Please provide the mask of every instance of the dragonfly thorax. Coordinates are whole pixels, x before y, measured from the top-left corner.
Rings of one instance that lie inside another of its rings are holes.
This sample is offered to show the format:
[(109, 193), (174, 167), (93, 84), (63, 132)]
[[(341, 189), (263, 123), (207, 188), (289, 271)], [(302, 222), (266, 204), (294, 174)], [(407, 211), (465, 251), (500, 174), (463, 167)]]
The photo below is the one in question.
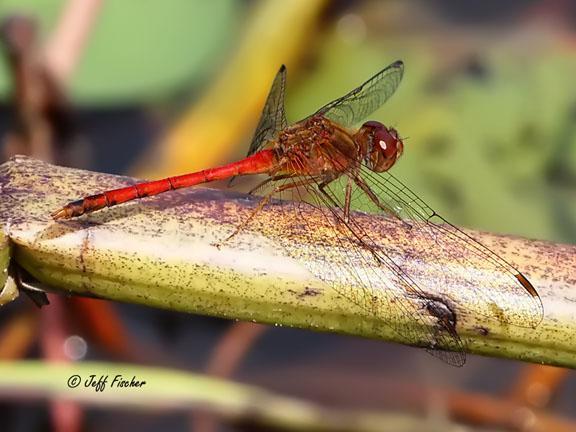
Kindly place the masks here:
[(365, 150), (365, 163), (372, 171), (381, 172), (388, 170), (396, 161), (402, 153), (403, 149), (403, 143), (397, 132), (394, 128), (388, 128), (381, 123), (376, 121), (368, 121), (362, 125), (355, 137), (355, 141)]

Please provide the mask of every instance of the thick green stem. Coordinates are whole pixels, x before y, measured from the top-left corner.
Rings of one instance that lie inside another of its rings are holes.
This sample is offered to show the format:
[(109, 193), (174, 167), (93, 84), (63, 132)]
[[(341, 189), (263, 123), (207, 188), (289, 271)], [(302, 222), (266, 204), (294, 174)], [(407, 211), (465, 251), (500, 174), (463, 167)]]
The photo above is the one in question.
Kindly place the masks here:
[[(326, 279), (339, 265), (338, 245), (325, 243), (307, 244), (301, 233), (309, 228), (284, 210), (288, 204), (271, 204), (260, 214), (254, 228), (217, 247), (254, 208), (256, 201), (245, 196), (202, 188), (174, 192), (105, 210), (73, 220), (53, 222), (49, 214), (69, 201), (91, 193), (127, 185), (130, 179), (54, 166), (19, 156), (0, 167), (0, 222), (12, 245), (14, 264), (24, 268), (43, 284), (60, 291), (189, 312), (325, 331), (330, 331), (425, 346), (435, 322), (432, 317), (413, 319), (398, 309), (384, 292), (372, 291), (367, 298), (367, 289), (350, 281), (344, 292), (333, 289), (306, 270), (302, 260), (315, 259), (320, 263), (318, 270), (326, 269)], [(576, 297), (576, 247), (475, 233), (477, 238), (523, 270), (538, 290), (544, 303), (544, 319), (536, 329), (513, 326), (488, 317), (498, 315), (495, 303), (463, 294), (457, 275), (453, 281), (446, 265), (439, 266), (408, 255), (401, 258), (450, 301), (458, 320), (456, 327), (469, 352), (574, 367), (576, 363)], [(361, 215), (371, 233), (384, 246), (393, 249), (399, 221)], [(321, 215), (307, 210), (307, 223), (319, 226), (317, 237), (323, 240)], [(471, 268), (480, 289), (492, 275)], [(374, 301), (379, 307), (372, 311), (352, 300)], [(411, 293), (400, 294), (418, 310), (419, 304)], [(514, 299), (498, 294), (514, 308)], [(406, 328), (407, 333), (397, 332), (391, 328)], [(425, 242), (431, 239), (412, 239)]]

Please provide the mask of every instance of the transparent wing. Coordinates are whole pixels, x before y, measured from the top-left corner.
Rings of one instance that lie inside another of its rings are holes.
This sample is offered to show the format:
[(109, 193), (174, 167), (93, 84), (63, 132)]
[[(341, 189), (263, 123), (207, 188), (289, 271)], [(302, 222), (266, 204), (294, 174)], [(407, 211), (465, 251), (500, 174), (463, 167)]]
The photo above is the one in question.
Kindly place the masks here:
[(287, 122), (285, 114), (285, 90), (287, 70), (283, 64), (277, 73), (270, 90), (265, 104), (257, 127), (248, 152), (248, 157), (261, 149), (268, 140), (275, 138), (279, 131), (287, 127)]
[[(456, 280), (460, 289), (458, 295), (460, 300), (476, 313), (493, 319), (520, 327), (535, 328), (543, 319), (543, 308), (541, 300), (535, 289), (524, 275), (509, 263), (490, 249), (444, 219), (398, 179), (389, 172), (376, 173), (363, 166), (357, 175), (370, 189), (378, 199), (378, 204), (361, 190), (356, 190), (352, 199), (352, 207), (373, 213), (392, 215), (404, 220), (405, 229), (412, 234), (413, 238), (428, 238), (428, 242), (405, 241), (397, 246), (426, 262), (428, 266), (434, 267), (434, 273), (439, 279), (434, 281), (435, 286), (453, 285)], [(401, 264), (402, 271), (409, 272), (417, 284), (427, 292), (434, 292), (437, 288), (430, 285), (430, 281), (418, 274), (417, 269), (410, 269)], [(491, 305), (490, 310), (486, 310), (486, 305)]]
[[(369, 218), (360, 216), (346, 219), (343, 211), (344, 199), (328, 190), (325, 195), (318, 186), (322, 179), (301, 176), (269, 183), (258, 191), (259, 196), (274, 192), (275, 188), (304, 182), (308, 179), (310, 183), (289, 189), (275, 197), (290, 200), (291, 204), (282, 206), (282, 210), (291, 209), (292, 217), (288, 217), (284, 214), (273, 219), (279, 222), (272, 225), (265, 221), (259, 222), (257, 217), (250, 225), (261, 233), (272, 233), (273, 240), (281, 245), (288, 255), (298, 261), (320, 280), (342, 297), (375, 318), (375, 324), (390, 329), (402, 338), (406, 343), (423, 346), (433, 355), (452, 365), (461, 366), (465, 363), (464, 344), (450, 323), (436, 319), (425, 311), (425, 305), (431, 299), (396, 262), (402, 262), (403, 251), (383, 250), (379, 242), (368, 234)], [(440, 347), (449, 348), (451, 352), (440, 352)], [(288, 221), (285, 227), (280, 221)], [(306, 245), (306, 247), (295, 247), (295, 245)]]
[(365, 119), (372, 113), (385, 103), (395, 92), (402, 78), (403, 74), (404, 66), (402, 61), (396, 61), (381, 71), (364, 83), (347, 94), (329, 103), (318, 110), (314, 115), (321, 115), (346, 127), (350, 127)]
[[(330, 232), (339, 246), (340, 260), (330, 262), (333, 277), (326, 277), (326, 262), (302, 261), (317, 277), (327, 282), (342, 295), (346, 298), (346, 285), (360, 287), (361, 296), (354, 298), (356, 304), (363, 309), (371, 312), (393, 330), (413, 344), (423, 341), (427, 352), (454, 366), (462, 366), (465, 362), (465, 350), (463, 342), (452, 325), (446, 321), (431, 319), (424, 306), (431, 301), (430, 293), (423, 290), (399, 264), (405, 260), (405, 251), (399, 249), (391, 250), (383, 249), (380, 242), (369, 233), (369, 218), (351, 214), (346, 221), (344, 214), (345, 200), (327, 188), (324, 195), (316, 186), (307, 186), (307, 196), (302, 199), (324, 213), (324, 221), (330, 221)], [(385, 320), (391, 309), (401, 319)], [(309, 226), (307, 231), (314, 232), (317, 228)], [(300, 219), (305, 222), (309, 220), (302, 214)], [(326, 230), (321, 230), (325, 242)], [(441, 350), (440, 347), (448, 348), (450, 351)]]

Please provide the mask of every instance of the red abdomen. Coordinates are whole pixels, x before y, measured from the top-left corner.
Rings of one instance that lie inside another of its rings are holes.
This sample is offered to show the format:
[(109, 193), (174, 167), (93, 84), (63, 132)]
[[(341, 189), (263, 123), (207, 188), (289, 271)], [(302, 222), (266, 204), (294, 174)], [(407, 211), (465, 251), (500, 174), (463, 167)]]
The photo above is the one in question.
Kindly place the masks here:
[(275, 150), (263, 150), (242, 160), (219, 167), (154, 181), (141, 183), (126, 187), (107, 191), (78, 200), (69, 203), (52, 214), (53, 219), (67, 219), (132, 200), (155, 195), (171, 190), (188, 187), (213, 181), (226, 179), (235, 176), (242, 175), (268, 173), (274, 171), (277, 165), (277, 154)]

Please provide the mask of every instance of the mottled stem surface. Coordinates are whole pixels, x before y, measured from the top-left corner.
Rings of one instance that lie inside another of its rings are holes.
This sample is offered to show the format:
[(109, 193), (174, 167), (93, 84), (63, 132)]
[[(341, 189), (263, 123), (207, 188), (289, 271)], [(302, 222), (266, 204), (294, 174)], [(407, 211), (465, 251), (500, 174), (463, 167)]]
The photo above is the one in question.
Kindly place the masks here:
[[(12, 253), (11, 265), (24, 268), (45, 286), (58, 291), (209, 315), (349, 334), (406, 343), (407, 339), (391, 330), (389, 323), (407, 319), (396, 313), (393, 305), (383, 305), (380, 315), (359, 307), (311, 275), (297, 260), (289, 258), (278, 237), (288, 229), (294, 238), (293, 247), (305, 251), (310, 248), (320, 261), (331, 260), (336, 245), (310, 245), (299, 243), (298, 231), (307, 227), (292, 220), (286, 220), (285, 203), (275, 203), (262, 211), (255, 229), (245, 231), (230, 241), (216, 247), (257, 205), (257, 199), (238, 194), (199, 187), (172, 192), (65, 221), (53, 221), (49, 214), (70, 200), (100, 191), (134, 184), (133, 179), (54, 166), (25, 157), (17, 157), (0, 166), (0, 222)], [(487, 317), (495, 315), (493, 303), (478, 304), (477, 300), (461, 295), (457, 280), (452, 285), (448, 271), (439, 276), (437, 267), (415, 257), (407, 256), (414, 268), (432, 281), (441, 280), (443, 286), (437, 288), (450, 300), (457, 318), (456, 328), (468, 351), (473, 353), (574, 367), (576, 357), (576, 247), (558, 244), (471, 232), (477, 238), (522, 270), (539, 292), (544, 305), (544, 320), (535, 328), (515, 327)], [(386, 245), (401, 222), (379, 217), (371, 224), (372, 234)], [(430, 332), (419, 323), (406, 321), (401, 324), (412, 327), (415, 334)], [(348, 292), (359, 297), (365, 294), (360, 287), (350, 286)], [(479, 272), (478, 287), (489, 276)]]

